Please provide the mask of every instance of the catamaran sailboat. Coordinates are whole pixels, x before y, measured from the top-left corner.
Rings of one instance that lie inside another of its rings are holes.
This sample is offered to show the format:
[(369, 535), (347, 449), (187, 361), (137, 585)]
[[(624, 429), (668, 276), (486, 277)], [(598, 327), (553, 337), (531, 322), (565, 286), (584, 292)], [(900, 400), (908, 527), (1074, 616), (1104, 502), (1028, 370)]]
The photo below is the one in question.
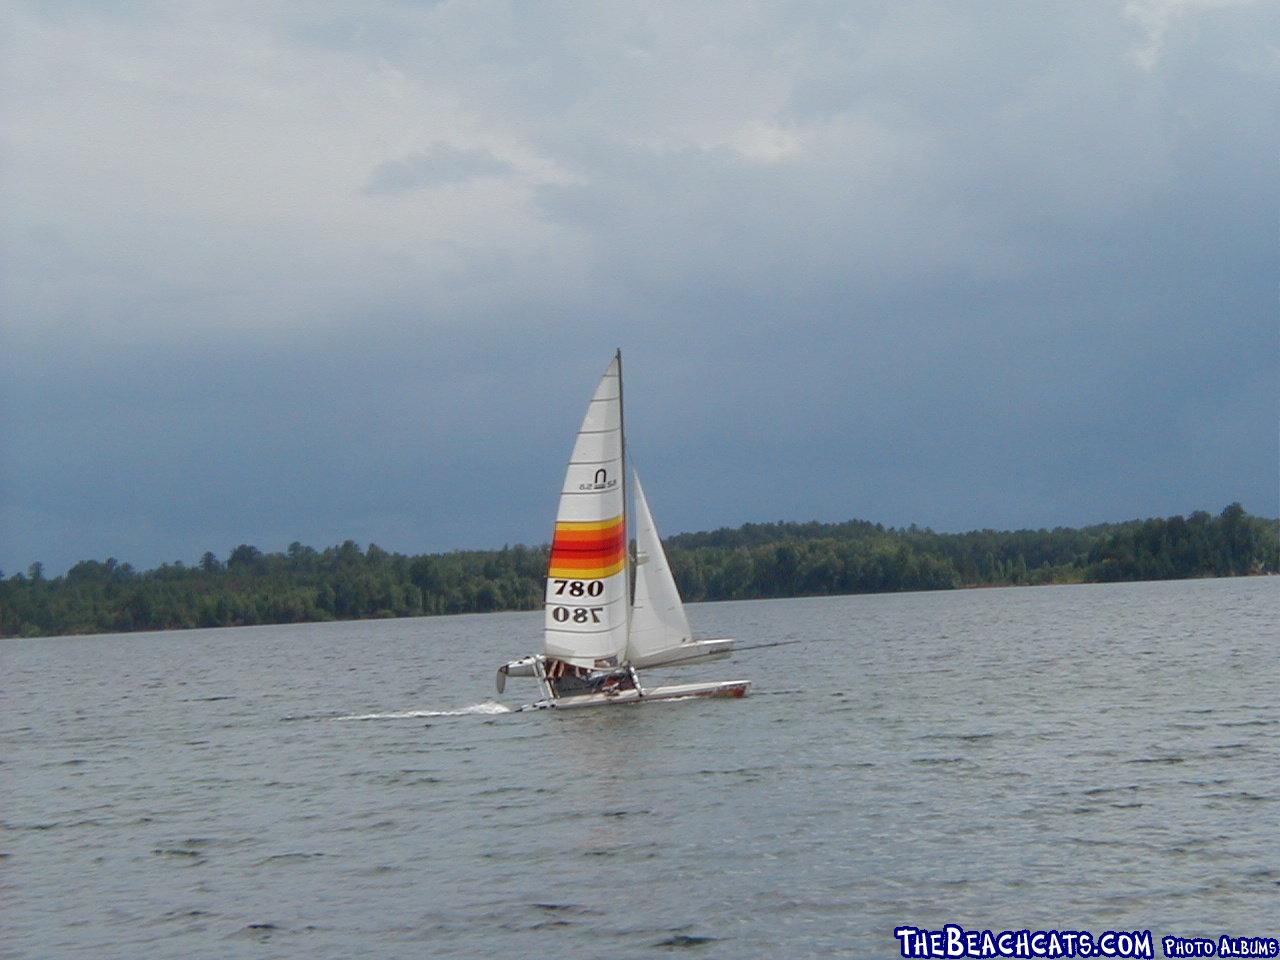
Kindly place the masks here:
[(531, 706), (561, 708), (699, 697), (744, 697), (750, 681), (684, 684), (644, 688), (636, 669), (707, 661), (728, 655), (732, 639), (694, 640), (643, 490), (634, 475), (636, 510), (636, 553), (634, 564), (628, 549), (628, 516), (621, 355), (618, 350), (590, 401), (575, 443), (562, 488), (546, 580), (544, 652), (507, 663), (498, 669), (497, 688), (502, 693), (507, 676), (533, 676), (540, 682), (544, 698)]

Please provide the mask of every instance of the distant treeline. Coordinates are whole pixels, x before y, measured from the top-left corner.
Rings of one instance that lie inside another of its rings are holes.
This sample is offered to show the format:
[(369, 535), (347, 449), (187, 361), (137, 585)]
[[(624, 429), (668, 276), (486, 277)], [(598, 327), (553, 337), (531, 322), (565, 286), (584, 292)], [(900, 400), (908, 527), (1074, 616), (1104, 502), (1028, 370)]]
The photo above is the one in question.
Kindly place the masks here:
[[(742, 599), (990, 586), (1227, 576), (1278, 572), (1280, 545), (1276, 521), (1250, 516), (1235, 502), (1215, 517), (1205, 513), (1070, 529), (942, 534), (912, 526), (901, 530), (867, 522), (749, 524), (739, 528), (678, 535), (665, 541), (672, 568), (686, 601)], [(536, 609), (542, 602), (548, 547), (511, 546), (497, 550), (406, 556), (348, 542), (321, 551), (293, 542), (285, 553), (264, 553), (249, 544), (236, 547), (224, 561), (208, 551), (196, 565), (168, 564), (144, 573), (114, 559), (81, 561), (61, 577), (45, 578), (40, 563), (0, 581), (0, 636), (28, 636), (242, 625)]]

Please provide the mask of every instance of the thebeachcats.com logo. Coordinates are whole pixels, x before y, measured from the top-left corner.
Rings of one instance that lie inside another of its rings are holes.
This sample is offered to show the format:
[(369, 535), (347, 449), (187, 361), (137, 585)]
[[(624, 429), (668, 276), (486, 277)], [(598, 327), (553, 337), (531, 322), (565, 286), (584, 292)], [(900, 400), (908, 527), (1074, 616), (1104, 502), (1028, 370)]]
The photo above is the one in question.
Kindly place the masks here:
[(922, 960), (929, 958), (1008, 958), (1014, 960), (1039, 960), (1043, 958), (1142, 958), (1148, 960), (1154, 958), (1153, 937), (1149, 930), (1091, 932), (1079, 930), (1010, 930), (966, 929), (956, 924), (944, 924), (941, 929), (933, 930), (900, 925), (893, 930), (903, 958)]
[[(932, 960), (936, 958), (1007, 958), (1011, 960), (1042, 960), (1046, 958), (1138, 958), (1154, 960), (1154, 940), (1149, 930), (1091, 932), (1080, 930), (1007, 930), (967, 929), (955, 924), (945, 924), (938, 930), (903, 925), (893, 929), (901, 957), (911, 960)], [(1238, 936), (1223, 934), (1216, 937), (1163, 936), (1159, 941), (1165, 957), (1280, 958), (1280, 940), (1266, 936)]]

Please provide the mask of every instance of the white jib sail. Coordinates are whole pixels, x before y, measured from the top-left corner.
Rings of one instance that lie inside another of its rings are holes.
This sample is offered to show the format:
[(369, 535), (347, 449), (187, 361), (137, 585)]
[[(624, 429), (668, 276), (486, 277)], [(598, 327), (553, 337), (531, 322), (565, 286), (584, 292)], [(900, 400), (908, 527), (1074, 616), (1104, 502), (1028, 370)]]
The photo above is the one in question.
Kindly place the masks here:
[(626, 655), (628, 660), (633, 662), (691, 640), (691, 631), (684, 608), (638, 477), (633, 472), (635, 503), (635, 532), (637, 553), (634, 597), (631, 626)]
[(625, 512), (620, 355), (614, 358), (599, 383), (579, 430), (562, 487), (546, 581), (544, 651), (546, 655), (584, 668), (604, 668), (621, 662), (627, 644), (628, 604), (627, 530)]

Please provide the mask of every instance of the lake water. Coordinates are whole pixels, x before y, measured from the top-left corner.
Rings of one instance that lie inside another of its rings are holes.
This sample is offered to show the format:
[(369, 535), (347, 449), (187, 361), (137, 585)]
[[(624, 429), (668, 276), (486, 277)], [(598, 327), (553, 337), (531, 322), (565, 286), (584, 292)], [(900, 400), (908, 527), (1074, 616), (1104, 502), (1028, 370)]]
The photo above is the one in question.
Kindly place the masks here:
[[(496, 664), (536, 649), (540, 613), (15, 641), (0, 644), (0, 954), (13, 958), (202, 957), (733, 957), (896, 957), (895, 925), (1148, 930), (1160, 935), (1278, 934), (1280, 910), (1280, 577), (1229, 580), (968, 591), (696, 605), (688, 612), (699, 634), (736, 636), (743, 649), (727, 662), (647, 675), (650, 681), (751, 678), (751, 697), (563, 712), (506, 713), (492, 693)], [(501, 705), (534, 700), (534, 682), (512, 678)]]

